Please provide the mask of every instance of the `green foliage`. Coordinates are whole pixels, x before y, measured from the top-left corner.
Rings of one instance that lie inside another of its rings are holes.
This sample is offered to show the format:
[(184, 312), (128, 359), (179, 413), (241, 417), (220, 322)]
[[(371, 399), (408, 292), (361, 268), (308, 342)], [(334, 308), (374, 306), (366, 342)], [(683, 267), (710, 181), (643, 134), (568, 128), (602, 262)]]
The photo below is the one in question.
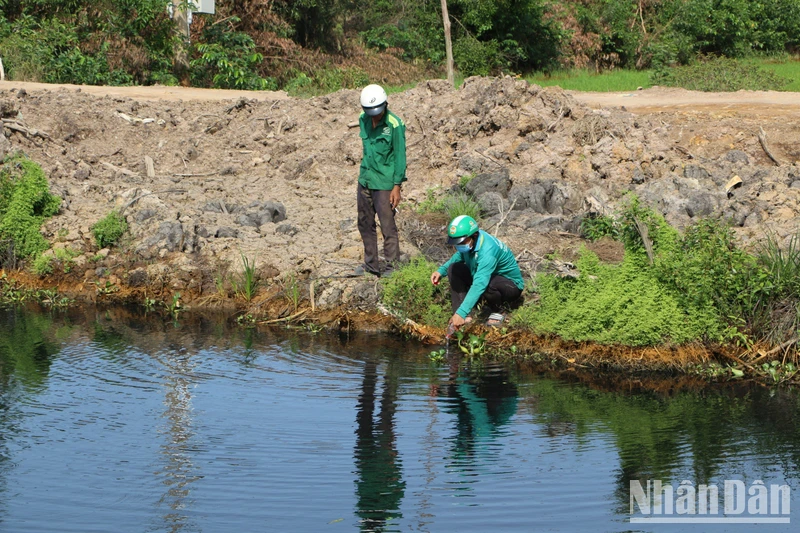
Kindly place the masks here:
[(720, 333), (718, 324), (703, 309), (682, 306), (679, 295), (659, 282), (652, 271), (646, 268), (632, 255), (627, 255), (620, 266), (602, 265), (596, 255), (584, 249), (577, 263), (581, 276), (576, 280), (540, 274), (536, 281), (540, 296), (539, 303), (525, 305), (512, 315), (512, 325), (525, 326), (538, 333), (557, 334), (565, 339), (640, 346), (668, 343), (680, 344), (707, 336), (718, 337)]
[(53, 270), (52, 264), (53, 258), (52, 256), (44, 255), (44, 254), (39, 256), (35, 259), (32, 267), (32, 271), (37, 275), (41, 277), (51, 274)]
[(291, 95), (304, 97), (330, 93), (345, 88), (360, 88), (370, 83), (366, 72), (359, 67), (345, 68), (329, 67), (316, 71), (312, 77), (302, 72), (296, 72), (283, 88)]
[(461, 74), (466, 77), (471, 76), (487, 76), (496, 72), (508, 63), (503, 57), (498, 43), (493, 40), (485, 41), (481, 41), (471, 36), (466, 36), (456, 40), (453, 44), (453, 48), (454, 62)]
[(620, 229), (618, 223), (613, 217), (602, 215), (596, 216), (586, 216), (581, 222), (580, 228), (581, 236), (590, 241), (596, 241), (603, 237), (607, 236), (616, 240), (620, 238)]
[[(263, 59), (263, 55), (256, 51), (256, 46), (251, 36), (245, 33), (236, 31), (224, 31), (225, 26), (212, 24), (206, 27), (203, 37), (203, 41), (195, 45), (197, 57), (191, 61), (191, 71), (192, 81), (195, 85), (226, 89), (257, 90), (272, 90), (278, 87), (274, 79), (262, 78), (258, 73), (258, 68)], [(232, 17), (231, 23), (239, 22), (238, 17)]]
[(412, 259), (409, 263), (394, 271), (391, 275), (381, 278), (380, 282), (383, 289), (381, 300), (383, 304), (403, 317), (431, 326), (444, 328), (451, 316), (448, 285), (445, 278), (435, 287), (429, 279), (438, 266), (420, 256)]
[[(0, 241), (5, 240), (10, 241), (14, 256), (22, 258), (36, 256), (48, 248), (49, 244), (39, 231), (43, 221), (58, 212), (62, 200), (49, 192), (49, 185), (43, 171), (40, 166), (23, 155), (15, 155), (5, 159), (0, 170)], [(3, 262), (12, 259), (0, 257)]]
[(752, 313), (768, 280), (766, 272), (758, 268), (754, 257), (737, 247), (732, 230), (719, 221), (703, 220), (687, 229), (678, 247), (667, 254), (663, 254), (656, 266), (656, 271), (661, 281), (677, 290), (686, 304), (708, 309), (714, 308), (722, 318), (733, 317), (747, 317)]
[(172, 65), (175, 39), (174, 27), (166, 11), (168, 0), (128, 0), (117, 2), (93, 2), (77, 0), (69, 2), (11, 2), (5, 11), (5, 18), (0, 17), (0, 52), (11, 79), (37, 81), (124, 85), (135, 83), (151, 83), (168, 75)]
[(466, 215), (478, 220), (480, 219), (481, 209), (479, 203), (469, 194), (461, 191), (457, 193), (445, 196), (442, 202), (442, 209), (446, 216), (450, 220), (460, 215)]
[(440, 213), (444, 212), (444, 199), (437, 194), (438, 190), (438, 187), (434, 187), (426, 190), (426, 194), (425, 199), (418, 203), (415, 208), (418, 213)]
[(651, 79), (653, 84), (678, 87), (693, 90), (712, 92), (747, 90), (783, 90), (791, 81), (776, 74), (772, 71), (760, 68), (756, 65), (742, 62), (732, 59), (720, 57), (704, 59), (687, 66), (672, 67), (656, 70)]
[(245, 301), (250, 302), (257, 292), (260, 284), (260, 280), (256, 268), (256, 257), (251, 261), (241, 252), (242, 272), (236, 277), (231, 277), (231, 284), (235, 293), (245, 299)]
[(115, 210), (110, 212), (107, 216), (101, 219), (90, 228), (95, 239), (96, 243), (99, 248), (104, 248), (116, 244), (122, 236), (128, 230), (128, 225), (124, 217), (120, 215), (118, 211)]

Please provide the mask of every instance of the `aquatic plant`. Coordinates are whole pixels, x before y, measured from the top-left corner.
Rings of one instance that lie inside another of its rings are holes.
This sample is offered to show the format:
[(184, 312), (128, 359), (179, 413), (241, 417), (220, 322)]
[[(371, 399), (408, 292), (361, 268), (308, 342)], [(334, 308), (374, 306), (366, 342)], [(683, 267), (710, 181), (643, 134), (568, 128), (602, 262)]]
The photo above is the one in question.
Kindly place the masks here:
[(95, 239), (96, 243), (99, 248), (105, 248), (116, 244), (128, 228), (127, 222), (124, 218), (118, 211), (114, 210), (94, 224), (90, 229)]
[[(249, 303), (257, 293), (260, 281), (256, 267), (256, 257), (250, 260), (241, 252), (242, 271), (239, 275), (231, 278), (231, 284), (235, 293), (243, 298)], [(219, 291), (222, 287), (218, 283), (217, 287)]]

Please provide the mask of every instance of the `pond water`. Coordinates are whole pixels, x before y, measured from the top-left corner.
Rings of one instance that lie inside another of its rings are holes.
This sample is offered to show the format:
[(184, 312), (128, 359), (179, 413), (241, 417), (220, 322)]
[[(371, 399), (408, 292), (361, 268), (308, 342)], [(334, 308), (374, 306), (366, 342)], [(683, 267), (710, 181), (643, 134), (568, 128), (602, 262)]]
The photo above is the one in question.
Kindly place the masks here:
[[(62, 315), (0, 310), (0, 532), (449, 531), (749, 531), (760, 520), (768, 531), (792, 531), (790, 507), (798, 507), (797, 465), (800, 458), (800, 403), (795, 392), (746, 385), (691, 388), (674, 381), (649, 388), (634, 380), (558, 379), (533, 370), (453, 359), (446, 365), (433, 365), (428, 358), (431, 349), (396, 337), (360, 334), (350, 338), (322, 333), (245, 330), (209, 319), (182, 319), (179, 323), (117, 311), (84, 309)], [(649, 513), (642, 511), (641, 493), (632, 514), (631, 483), (635, 479), (644, 489), (658, 481), (673, 488), (672, 501), (665, 489), (659, 502), (652, 487)], [(714, 485), (719, 494), (691, 506), (684, 486)], [(694, 522), (651, 523), (652, 519)], [(714, 506), (697, 515), (704, 502)]]

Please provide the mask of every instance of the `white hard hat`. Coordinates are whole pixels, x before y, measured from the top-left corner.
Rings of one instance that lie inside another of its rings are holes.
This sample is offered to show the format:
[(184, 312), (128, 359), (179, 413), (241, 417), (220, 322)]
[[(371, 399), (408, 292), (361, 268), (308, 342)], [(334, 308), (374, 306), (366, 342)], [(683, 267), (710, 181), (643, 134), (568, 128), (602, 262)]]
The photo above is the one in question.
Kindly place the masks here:
[(386, 109), (387, 97), (385, 90), (380, 86), (376, 84), (372, 84), (365, 87), (362, 91), (360, 97), (360, 103), (365, 113), (370, 116), (378, 116)]

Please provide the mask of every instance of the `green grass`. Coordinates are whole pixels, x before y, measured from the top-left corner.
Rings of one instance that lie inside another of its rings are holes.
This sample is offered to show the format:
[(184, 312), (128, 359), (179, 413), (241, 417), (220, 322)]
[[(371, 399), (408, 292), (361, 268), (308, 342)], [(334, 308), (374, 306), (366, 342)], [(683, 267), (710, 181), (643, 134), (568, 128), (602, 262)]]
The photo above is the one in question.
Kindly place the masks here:
[[(616, 70), (604, 72), (599, 74), (585, 69), (575, 69), (554, 72), (550, 74), (536, 73), (525, 76), (526, 81), (543, 86), (559, 86), (564, 89), (591, 92), (617, 92), (634, 91), (639, 87), (646, 88), (653, 87), (650, 78), (653, 70), (634, 71), (630, 70)], [(755, 65), (792, 81), (781, 90), (800, 93), (800, 59), (791, 57), (780, 58), (753, 58), (740, 61), (747, 64)]]
[(574, 70), (557, 71), (550, 74), (536, 73), (524, 77), (528, 82), (543, 86), (559, 86), (566, 90), (573, 90), (589, 92), (616, 92), (635, 91), (639, 87), (647, 88), (651, 87), (650, 78), (651, 71), (616, 70), (601, 73), (597, 73), (584, 69), (572, 69)]
[(766, 70), (771, 71), (780, 76), (792, 81), (782, 89), (785, 91), (794, 92), (800, 92), (800, 58), (781, 58), (779, 59), (754, 59), (749, 61)]

